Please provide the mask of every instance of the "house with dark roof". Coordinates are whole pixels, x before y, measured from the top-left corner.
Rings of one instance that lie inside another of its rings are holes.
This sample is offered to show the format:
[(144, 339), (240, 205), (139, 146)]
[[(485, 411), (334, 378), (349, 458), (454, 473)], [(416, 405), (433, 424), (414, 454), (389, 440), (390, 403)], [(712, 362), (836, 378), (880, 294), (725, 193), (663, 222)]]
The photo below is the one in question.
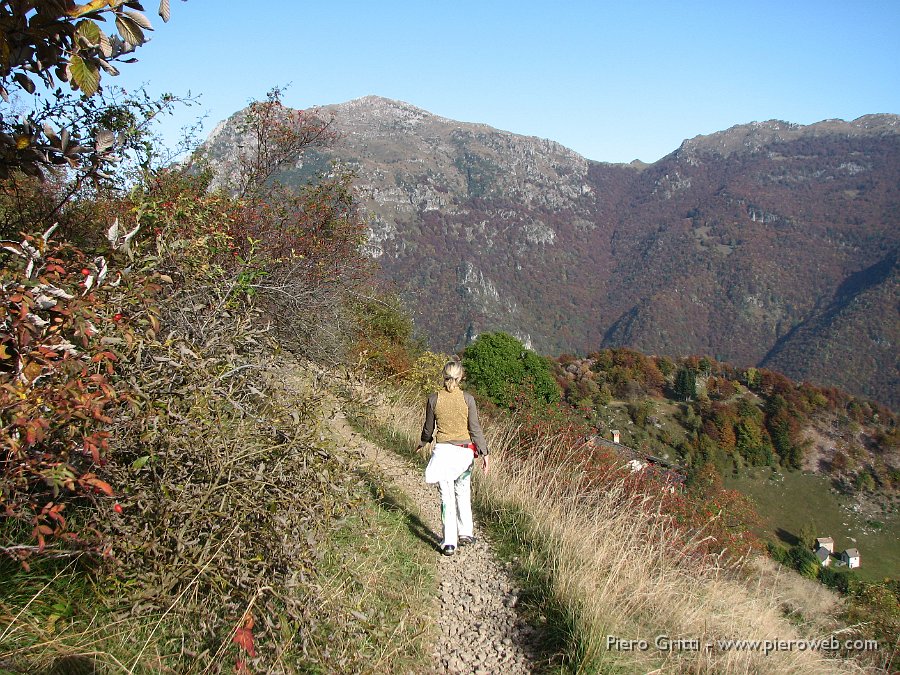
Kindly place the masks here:
[(860, 556), (859, 551), (855, 548), (851, 548), (841, 552), (841, 560), (846, 564), (849, 569), (852, 569), (860, 566)]
[(815, 551), (815, 555), (819, 562), (821, 566), (826, 567), (830, 565), (831, 561), (831, 552), (825, 546), (819, 546)]
[(814, 550), (818, 550), (818, 549), (823, 547), (827, 549), (829, 553), (834, 553), (834, 542), (833, 538), (829, 537), (816, 537), (815, 543)]

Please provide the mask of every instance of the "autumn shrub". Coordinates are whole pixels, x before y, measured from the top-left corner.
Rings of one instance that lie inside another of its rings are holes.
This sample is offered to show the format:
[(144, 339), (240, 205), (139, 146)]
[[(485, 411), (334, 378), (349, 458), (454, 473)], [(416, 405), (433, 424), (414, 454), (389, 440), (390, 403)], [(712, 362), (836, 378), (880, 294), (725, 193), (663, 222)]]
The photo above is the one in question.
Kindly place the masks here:
[(416, 391), (422, 394), (428, 394), (440, 388), (443, 383), (443, 368), (449, 359), (449, 355), (425, 350), (419, 354), (413, 363), (411, 368), (403, 379), (407, 383)]
[(162, 287), (151, 273), (137, 278), (126, 275), (111, 257), (95, 256), (53, 238), (54, 227), (40, 235), (26, 235), (20, 242), (4, 244), (4, 264), (0, 273), (0, 410), (2, 449), (0, 460), (0, 496), (5, 518), (29, 524), (34, 545), (23, 542), (4, 546), (2, 551), (21, 560), (44, 550), (49, 541), (68, 540), (68, 545), (82, 545), (84, 532), (67, 527), (66, 506), (71, 500), (94, 501), (98, 494), (112, 495), (113, 489), (96, 474), (107, 461), (114, 410), (132, 401), (128, 385), (122, 383), (122, 354), (136, 345), (145, 330), (160, 330), (153, 297)]
[[(4, 181), (0, 207), (7, 237), (16, 226), (38, 224), (49, 215), (65, 215), (57, 224), (3, 242), (4, 265), (0, 273), (0, 368), (3, 455), (0, 459), (0, 490), (5, 516), (28, 524), (35, 544), (20, 542), (3, 550), (19, 559), (44, 549), (49, 537), (77, 539), (63, 514), (68, 498), (92, 499), (98, 492), (110, 495), (115, 490), (97, 475), (115, 442), (109, 429), (134, 404), (135, 357), (146, 353), (147, 344), (161, 339), (159, 295), (171, 296), (172, 285), (189, 284), (199, 298), (210, 287), (224, 293), (215, 310), (234, 311), (249, 303), (264, 310), (259, 320), (271, 323), (288, 344), (304, 355), (338, 361), (355, 339), (355, 321), (348, 307), (355, 289), (371, 278), (371, 267), (361, 250), (366, 230), (357, 214), (346, 174), (325, 178), (294, 193), (279, 188), (250, 190), (240, 198), (209, 190), (212, 174), (190, 168), (150, 172), (121, 199), (71, 200), (84, 178), (80, 173), (67, 183), (61, 173), (47, 172), (44, 185), (15, 172)], [(329, 125), (316, 122), (296, 130), (293, 118), (263, 136), (247, 184), (254, 187), (284, 159), (284, 153), (319, 140)], [(192, 313), (193, 299), (176, 310), (188, 338), (202, 337), (204, 326), (183, 319)], [(282, 111), (281, 103), (269, 101), (254, 110)]]
[(350, 176), (342, 175), (306, 187), (293, 194), (276, 186), (264, 199), (248, 202), (240, 200), (241, 208), (227, 230), (233, 253), (244, 269), (244, 284), (249, 292), (259, 294), (287, 345), (312, 358), (338, 364), (345, 356), (356, 336), (354, 317), (348, 305), (362, 286), (372, 279), (371, 261), (362, 254), (361, 247), (365, 240), (366, 230), (350, 193)]
[[(612, 387), (621, 391), (627, 389), (636, 390), (635, 397), (646, 395), (661, 395), (667, 379), (659, 368), (658, 360), (651, 357), (627, 348), (610, 348), (589, 354), (588, 358), (592, 364), (591, 369), (595, 372), (603, 375), (604, 381), (609, 382)], [(627, 385), (630, 380), (633, 385)]]
[(54, 239), (58, 241), (62, 239), (73, 245), (84, 248), (102, 239), (104, 234), (92, 225), (101, 221), (102, 200), (88, 199), (81, 195), (67, 195), (65, 174), (58, 172), (50, 173), (42, 179), (15, 172), (5, 180), (0, 181), (0, 240), (19, 241), (26, 234), (41, 233), (54, 223), (58, 224)]
[[(67, 527), (66, 506), (73, 501), (93, 501), (98, 494), (112, 495), (114, 489), (96, 475), (108, 462), (115, 419), (136, 402), (133, 387), (124, 375), (130, 368), (123, 363), (148, 341), (158, 339), (161, 328), (158, 295), (174, 280), (151, 265), (136, 269), (129, 265), (148, 204), (121, 206), (121, 217), (109, 229), (105, 245), (86, 252), (58, 237), (56, 225), (39, 234), (27, 234), (19, 241), (3, 242), (4, 265), (0, 274), (0, 345), (3, 455), (0, 459), (0, 485), (5, 518), (30, 523), (34, 546), (20, 542), (3, 550), (21, 559), (44, 549), (49, 540), (64, 538), (78, 544), (78, 533)], [(108, 229), (100, 223), (93, 223), (94, 229)]]
[[(367, 623), (347, 616), (333, 594), (325, 598), (318, 563), (328, 543), (369, 495), (369, 485), (351, 471), (351, 451), (333, 446), (321, 433), (322, 397), (310, 383), (300, 391), (282, 384), (277, 365), (290, 352), (282, 334), (300, 338), (317, 319), (317, 302), (334, 301), (347, 327), (355, 326), (350, 307), (364, 268), (358, 257), (359, 229), (350, 204), (325, 204), (342, 198), (340, 191), (311, 190), (295, 203), (293, 231), (280, 238), (265, 234), (284, 220), (254, 221), (251, 213), (266, 217), (266, 205), (207, 190), (209, 177), (174, 170), (161, 173), (114, 205), (101, 247), (87, 252), (34, 237), (8, 255), (3, 287), (4, 439), (4, 542), (9, 559), (96, 551), (95, 562), (82, 574), (102, 592), (93, 619), (75, 611), (68, 628), (49, 641), (39, 616), (0, 593), (0, 667), (48, 667), (55, 657), (88, 652), (98, 664), (126, 663), (138, 672), (166, 668), (186, 673), (226, 662), (267, 673), (322, 667), (321, 648), (338, 633), (346, 636), (346, 651), (331, 648), (330, 666), (362, 667), (354, 636), (381, 633)], [(374, 643), (399, 659), (405, 651), (390, 640), (407, 640), (403, 627), (393, 626)], [(353, 344), (351, 328), (335, 338), (334, 354)], [(315, 345), (300, 340), (299, 356), (315, 353)], [(30, 250), (42, 254), (28, 275)]]
[[(378, 292), (374, 288), (367, 293), (357, 295), (351, 306), (356, 318), (356, 351), (361, 365), (373, 374), (380, 377), (393, 377), (414, 380), (421, 385), (430, 379), (422, 370), (426, 362), (417, 362), (423, 350), (421, 344), (413, 338), (413, 322), (397, 296), (386, 292)], [(420, 371), (413, 373), (417, 363)], [(435, 373), (444, 365), (440, 364)]]

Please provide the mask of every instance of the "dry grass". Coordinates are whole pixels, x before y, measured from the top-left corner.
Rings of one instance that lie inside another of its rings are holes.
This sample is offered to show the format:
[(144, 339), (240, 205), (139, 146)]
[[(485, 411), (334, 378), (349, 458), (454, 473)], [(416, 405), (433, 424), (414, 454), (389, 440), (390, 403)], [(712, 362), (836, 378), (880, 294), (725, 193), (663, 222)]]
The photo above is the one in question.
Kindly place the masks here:
[(783, 612), (819, 634), (827, 634), (842, 627), (836, 617), (843, 615), (847, 603), (846, 598), (819, 582), (805, 577), (766, 556), (758, 556), (750, 561), (750, 567), (760, 593), (770, 596), (779, 603)]
[(397, 564), (397, 557), (417, 543), (374, 496), (370, 478), (357, 472), (358, 454), (329, 438), (324, 384), (295, 364), (291, 370), (309, 386), (289, 388), (276, 364), (290, 361), (253, 305), (233, 302), (227, 285), (185, 286), (170, 290), (160, 316), (168, 334), (148, 336), (128, 354), (128, 373), (136, 403), (119, 411), (112, 429), (116, 442), (110, 462), (101, 473), (115, 489), (121, 513), (113, 509), (114, 499), (101, 499), (91, 508), (66, 510), (69, 517), (97, 530), (109, 547), (105, 561), (59, 571), (49, 563), (42, 576), (7, 565), (0, 568), (0, 672), (34, 672), (56, 667), (72, 673), (78, 658), (90, 672), (131, 673), (195, 673), (240, 671), (243, 663), (251, 672), (284, 673), (317, 671), (368, 672), (373, 662), (383, 671), (404, 671), (422, 659), (423, 602), (410, 611), (409, 604), (427, 592), (428, 579), (419, 566)]
[[(179, 429), (160, 425), (159, 432), (165, 444), (143, 468), (132, 472), (124, 514), (110, 523), (117, 569), (86, 569), (74, 560), (38, 562), (30, 573), (0, 560), (0, 672), (48, 672), (171, 673), (234, 672), (240, 660), (253, 672), (411, 672), (428, 662), (429, 599), (434, 593), (433, 564), (392, 504), (374, 478), (355, 471), (356, 457), (332, 439), (322, 421), (328, 417), (327, 398), (312, 376), (290, 367), (295, 380), (286, 387), (280, 370), (252, 380), (259, 397), (244, 398), (238, 385), (228, 392), (243, 411), (196, 386)], [(252, 616), (252, 654), (233, 639)]]
[[(778, 640), (825, 637), (821, 634), (804, 633), (784, 617), (783, 604), (802, 602), (802, 598), (783, 596), (783, 587), (772, 583), (755, 584), (711, 558), (694, 554), (700, 541), (685, 546), (683, 539), (665, 519), (649, 510), (627, 506), (624, 482), (613, 482), (602, 495), (586, 488), (578, 475), (578, 464), (567, 460), (570, 450), (547, 438), (546, 454), (556, 457), (555, 468), (548, 471), (546, 457), (524, 459), (511, 452), (514, 430), (502, 424), (485, 425), (492, 453), (491, 472), (477, 480), (476, 497), (484, 510), (504, 521), (509, 535), (541, 562), (553, 601), (564, 608), (573, 631), (569, 665), (580, 673), (601, 671), (754, 673), (761, 672), (850, 672), (861, 669), (852, 661), (829, 659), (823, 652), (797, 651), (726, 650), (718, 648), (717, 639)], [(380, 417), (408, 438), (416, 437), (421, 423), (419, 402), (397, 397), (381, 406)], [(660, 650), (653, 644), (658, 635), (675, 640), (697, 640), (699, 649)], [(625, 651), (607, 648), (610, 635), (625, 640), (647, 640), (647, 650)]]
[[(379, 483), (372, 483), (374, 502), (361, 504), (355, 515), (348, 518), (343, 529), (331, 539), (320, 563), (318, 579), (322, 586), (323, 610), (337, 619), (330, 622), (332, 632), (328, 640), (331, 662), (349, 664), (342, 671), (384, 673), (417, 672), (430, 662), (431, 601), (436, 592), (433, 557), (419, 543), (407, 526), (405, 512), (395, 506), (403, 500), (403, 495), (387, 494)], [(342, 619), (348, 616), (356, 620), (350, 623)]]

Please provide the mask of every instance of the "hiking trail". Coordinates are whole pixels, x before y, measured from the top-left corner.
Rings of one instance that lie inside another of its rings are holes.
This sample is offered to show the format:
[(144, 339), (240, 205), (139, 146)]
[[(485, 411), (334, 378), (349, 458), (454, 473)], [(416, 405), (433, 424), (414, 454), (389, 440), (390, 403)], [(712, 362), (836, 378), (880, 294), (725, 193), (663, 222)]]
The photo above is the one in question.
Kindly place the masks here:
[[(431, 654), (434, 672), (490, 674), (499, 672), (515, 674), (541, 672), (547, 661), (540, 658), (541, 628), (533, 625), (522, 615), (518, 607), (521, 592), (512, 579), (509, 565), (498, 560), (489, 537), (480, 526), (476, 515), (476, 543), (458, 548), (454, 556), (443, 556), (438, 549), (442, 530), (440, 518), (440, 500), (437, 487), (424, 483), (423, 470), (392, 451), (369, 441), (351, 427), (339, 399), (323, 391), (332, 411), (325, 413), (325, 421), (336, 441), (359, 453), (363, 460), (364, 468), (380, 475), (385, 483), (404, 493), (413, 505), (410, 521), (423, 525), (416, 534), (422, 541), (421, 545), (433, 548), (439, 592), (433, 613), (436, 624)], [(315, 381), (318, 389), (324, 373), (319, 373)], [(287, 375), (285, 384), (297, 376)]]
[(517, 611), (519, 592), (509, 575), (508, 567), (496, 559), (489, 538), (476, 522), (476, 543), (459, 547), (453, 556), (442, 556), (438, 550), (441, 528), (437, 487), (425, 484), (422, 471), (391, 451), (374, 445), (352, 428), (339, 408), (331, 420), (333, 430), (353, 449), (358, 449), (371, 467), (383, 476), (385, 480), (407, 495), (416, 506), (417, 515), (429, 530), (436, 560), (439, 583), (436, 641), (432, 651), (433, 661), (437, 671), (455, 673), (530, 673), (539, 671), (538, 656), (539, 630), (528, 623)]

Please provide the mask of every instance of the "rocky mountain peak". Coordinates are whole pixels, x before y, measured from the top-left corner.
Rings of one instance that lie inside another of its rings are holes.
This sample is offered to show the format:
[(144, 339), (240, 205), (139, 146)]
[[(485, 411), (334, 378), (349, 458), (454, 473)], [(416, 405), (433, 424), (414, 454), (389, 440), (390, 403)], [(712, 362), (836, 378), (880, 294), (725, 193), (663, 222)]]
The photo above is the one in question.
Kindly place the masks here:
[(320, 109), (324, 112), (334, 114), (342, 125), (357, 125), (364, 124), (370, 126), (405, 124), (413, 127), (430, 118), (440, 119), (428, 112), (411, 104), (401, 101), (374, 95), (370, 95), (338, 104), (329, 105)]

